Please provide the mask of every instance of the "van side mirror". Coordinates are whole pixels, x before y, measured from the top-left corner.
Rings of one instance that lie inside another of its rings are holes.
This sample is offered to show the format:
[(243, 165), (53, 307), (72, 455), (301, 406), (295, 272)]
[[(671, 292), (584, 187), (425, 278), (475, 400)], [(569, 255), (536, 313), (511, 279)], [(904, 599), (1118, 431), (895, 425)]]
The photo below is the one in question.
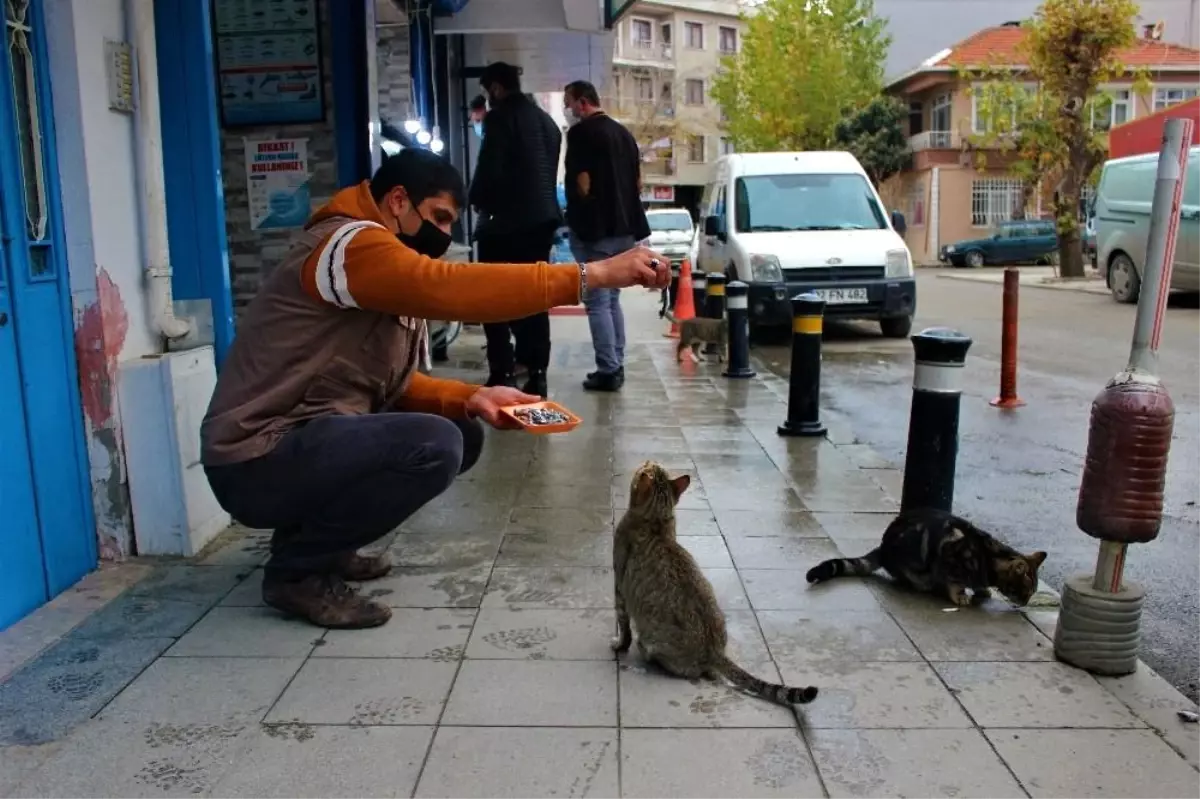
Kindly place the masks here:
[(726, 234), (721, 216), (711, 215), (704, 218), (704, 232), (706, 236), (715, 237), (724, 239)]

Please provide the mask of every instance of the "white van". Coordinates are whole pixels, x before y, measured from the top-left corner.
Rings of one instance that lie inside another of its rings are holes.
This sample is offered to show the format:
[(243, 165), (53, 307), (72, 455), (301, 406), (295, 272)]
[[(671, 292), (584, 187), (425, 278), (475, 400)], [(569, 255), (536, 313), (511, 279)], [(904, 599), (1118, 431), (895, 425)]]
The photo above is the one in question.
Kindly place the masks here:
[[(1097, 265), (1104, 275), (1112, 296), (1119, 302), (1132, 303), (1138, 301), (1148, 242), (1150, 213), (1157, 175), (1158, 153), (1109, 160), (1103, 166), (1095, 201), (1095, 217)], [(1170, 289), (1191, 292), (1200, 291), (1200, 147), (1191, 147), (1189, 151)]]
[(720, 272), (749, 284), (751, 328), (791, 324), (790, 297), (813, 291), (826, 300), (826, 317), (878, 320), (884, 336), (903, 338), (909, 335), (916, 304), (916, 290), (911, 253), (894, 228), (882, 202), (858, 160), (846, 151), (730, 154), (718, 159), (701, 201), (703, 229), (698, 248), (698, 268), (707, 273)]
[(673, 266), (679, 266), (685, 258), (689, 258), (694, 231), (692, 217), (685, 208), (655, 208), (645, 211), (650, 231), (649, 247), (659, 253), (670, 258)]

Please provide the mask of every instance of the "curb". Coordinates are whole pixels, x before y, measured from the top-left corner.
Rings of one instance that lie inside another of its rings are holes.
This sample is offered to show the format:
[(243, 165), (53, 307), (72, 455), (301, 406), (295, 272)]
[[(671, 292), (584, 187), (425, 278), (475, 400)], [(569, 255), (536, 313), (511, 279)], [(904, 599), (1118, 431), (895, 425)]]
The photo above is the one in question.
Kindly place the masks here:
[[(1101, 281), (1085, 277), (1080, 283), (1048, 283), (1040, 281), (1032, 282), (1020, 282), (1020, 288), (1029, 287), (1033, 288), (1108, 296), (1109, 292), (1103, 285)], [(938, 274), (938, 278), (998, 286), (1002, 286), (1002, 280), (994, 280), (980, 276), (949, 274)]]

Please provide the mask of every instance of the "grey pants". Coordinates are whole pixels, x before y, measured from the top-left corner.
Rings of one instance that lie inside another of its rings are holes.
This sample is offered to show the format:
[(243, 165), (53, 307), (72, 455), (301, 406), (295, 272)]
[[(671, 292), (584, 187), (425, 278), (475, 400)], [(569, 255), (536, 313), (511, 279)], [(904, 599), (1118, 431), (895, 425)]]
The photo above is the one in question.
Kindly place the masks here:
[(274, 529), (266, 572), (272, 578), (294, 579), (315, 573), (328, 572), (337, 556), (370, 544), (388, 533), (445, 490), (478, 460), (485, 439), (482, 425), (476, 421), (452, 421), (433, 415), (413, 413), (383, 413), (373, 415), (320, 417), (287, 434), (269, 454), (247, 462), (205, 468), (206, 473), (219, 504), (239, 522), (253, 528)]
[[(626, 341), (624, 319), (620, 303), (620, 289), (589, 289), (583, 299), (587, 312), (597, 368), (601, 373), (614, 374), (623, 367)], [(577, 262), (585, 263), (604, 259), (630, 249), (636, 244), (632, 236), (606, 238), (591, 242), (583, 242), (572, 233), (570, 243), (573, 255)]]

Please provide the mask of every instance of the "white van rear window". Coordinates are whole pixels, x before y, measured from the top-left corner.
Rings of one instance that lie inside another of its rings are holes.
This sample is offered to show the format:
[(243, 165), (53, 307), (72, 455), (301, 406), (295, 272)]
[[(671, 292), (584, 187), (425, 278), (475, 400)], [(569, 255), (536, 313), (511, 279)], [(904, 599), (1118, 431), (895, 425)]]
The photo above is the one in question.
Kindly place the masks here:
[(735, 189), (735, 214), (736, 230), (741, 232), (886, 229), (886, 221), (866, 179), (856, 174), (780, 174), (737, 178)]

